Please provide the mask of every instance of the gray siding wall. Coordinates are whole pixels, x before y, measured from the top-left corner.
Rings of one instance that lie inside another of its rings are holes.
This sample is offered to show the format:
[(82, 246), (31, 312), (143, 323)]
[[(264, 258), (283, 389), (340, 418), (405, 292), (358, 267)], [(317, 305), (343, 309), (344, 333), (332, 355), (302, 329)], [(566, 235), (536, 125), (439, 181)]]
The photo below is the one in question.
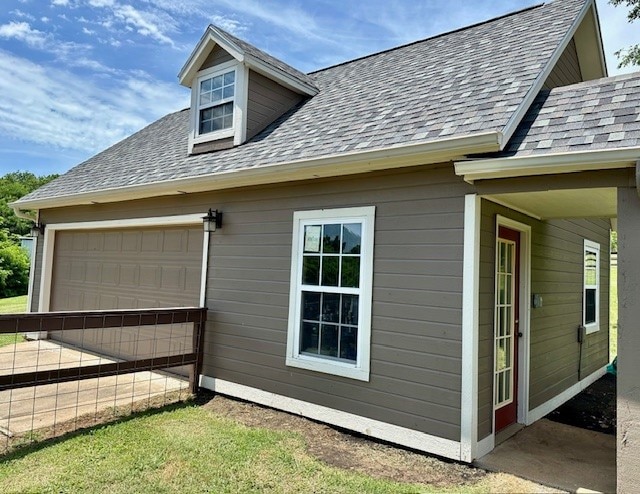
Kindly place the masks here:
[(253, 71), (249, 71), (248, 98), (247, 113), (247, 139), (249, 139), (258, 133), (302, 100), (302, 96)]
[(600, 331), (587, 336), (583, 347), (582, 379), (608, 363), (609, 311), (609, 220), (559, 220), (539, 221), (483, 199), (482, 206), (481, 232), (479, 382), (479, 408), (478, 437), (482, 439), (491, 433), (493, 406), (493, 328), (495, 241), (496, 236), (495, 227), (497, 213), (532, 227), (532, 245), (531, 262), (532, 292), (543, 296), (543, 308), (531, 309), (530, 400), (530, 410), (537, 407), (578, 382), (579, 345), (577, 341), (577, 328), (582, 323), (583, 247), (584, 238), (601, 244), (600, 301)]
[[(74, 221), (203, 212), (212, 207), (225, 211), (223, 229), (211, 235), (207, 299), (210, 311), (205, 340), (204, 374), (458, 441), (460, 433), (461, 310), (464, 194), (471, 188), (454, 175), (451, 163), (442, 166), (321, 180), (122, 203), (68, 208), (43, 212), (44, 221)], [(299, 210), (376, 205), (371, 362), (371, 382), (362, 382), (285, 366), (293, 212)]]
[(559, 59), (556, 65), (545, 82), (544, 88), (549, 89), (557, 87), (570, 85), (583, 81), (578, 58), (574, 39), (572, 38), (567, 47)]
[(199, 70), (210, 68), (228, 61), (233, 60), (233, 57), (227, 52), (218, 46), (215, 46), (207, 58), (203, 63)]

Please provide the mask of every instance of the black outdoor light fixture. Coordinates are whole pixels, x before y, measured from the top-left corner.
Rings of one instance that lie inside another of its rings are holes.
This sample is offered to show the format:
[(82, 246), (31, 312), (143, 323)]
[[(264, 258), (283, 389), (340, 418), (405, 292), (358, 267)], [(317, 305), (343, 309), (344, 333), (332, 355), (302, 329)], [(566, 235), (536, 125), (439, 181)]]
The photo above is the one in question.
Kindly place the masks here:
[(214, 232), (222, 226), (222, 212), (217, 210), (213, 210), (210, 208), (207, 215), (203, 217), (204, 231), (208, 233)]
[(37, 237), (41, 234), (44, 234), (45, 226), (43, 223), (36, 222), (31, 228), (31, 236), (33, 237)]

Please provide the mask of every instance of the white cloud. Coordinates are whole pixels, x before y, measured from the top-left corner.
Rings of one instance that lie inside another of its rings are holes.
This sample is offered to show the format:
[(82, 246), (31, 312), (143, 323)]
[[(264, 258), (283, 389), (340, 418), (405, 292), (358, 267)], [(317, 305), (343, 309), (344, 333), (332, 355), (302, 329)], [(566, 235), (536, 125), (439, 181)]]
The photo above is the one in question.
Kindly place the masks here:
[(19, 18), (23, 18), (32, 21), (36, 20), (34, 16), (26, 12), (17, 9), (14, 10), (9, 13), (12, 14)]
[(54, 6), (68, 6), (69, 4), (69, 0), (52, 0), (51, 3)]
[(239, 35), (245, 32), (247, 28), (247, 26), (238, 20), (223, 16), (219, 15), (214, 15), (210, 17), (210, 22), (215, 25), (235, 35)]
[(0, 26), (0, 38), (11, 39), (15, 39), (23, 42), (32, 47), (41, 48), (44, 46), (47, 38), (46, 34), (31, 27), (28, 22), (17, 22), (13, 21)]
[(174, 84), (163, 83), (139, 73), (127, 76), (120, 80), (80, 80), (69, 72), (43, 67), (0, 50), (0, 92), (3, 96), (0, 100), (0, 133), (19, 140), (60, 148), (96, 152), (129, 135), (159, 116), (187, 105), (188, 99), (186, 92)]
[(95, 31), (87, 28), (85, 27), (83, 27), (82, 30), (83, 33), (88, 35), (92, 35), (95, 34)]
[(40, 21), (46, 24), (46, 23), (50, 22), (50, 19), (48, 17), (44, 16), (40, 18)]
[(174, 42), (167, 33), (172, 32), (176, 30), (175, 21), (163, 11), (150, 11), (137, 9), (131, 5), (121, 4), (113, 0), (89, 0), (89, 5), (95, 8), (102, 8), (107, 9), (112, 13), (110, 17), (101, 21), (101, 25), (106, 28), (113, 31), (116, 21), (122, 23), (127, 31), (135, 31), (142, 36), (149, 37), (167, 45), (174, 46)]

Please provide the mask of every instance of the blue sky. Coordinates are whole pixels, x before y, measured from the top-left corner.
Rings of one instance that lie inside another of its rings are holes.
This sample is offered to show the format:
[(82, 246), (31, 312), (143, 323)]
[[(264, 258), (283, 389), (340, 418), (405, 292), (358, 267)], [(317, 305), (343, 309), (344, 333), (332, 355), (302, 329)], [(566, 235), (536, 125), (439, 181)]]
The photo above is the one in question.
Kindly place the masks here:
[[(0, 15), (0, 175), (17, 170), (28, 170), (38, 174), (61, 173), (165, 114), (188, 106), (188, 91), (177, 84), (178, 72), (209, 23), (216, 24), (303, 71), (309, 71), (461, 27), (531, 5), (536, 0), (477, 0), (472, 2), (460, 0), (297, 0), (3, 0)], [(597, 0), (610, 75), (619, 73), (613, 51), (640, 41), (640, 25), (626, 23), (626, 9), (612, 7), (604, 0)]]

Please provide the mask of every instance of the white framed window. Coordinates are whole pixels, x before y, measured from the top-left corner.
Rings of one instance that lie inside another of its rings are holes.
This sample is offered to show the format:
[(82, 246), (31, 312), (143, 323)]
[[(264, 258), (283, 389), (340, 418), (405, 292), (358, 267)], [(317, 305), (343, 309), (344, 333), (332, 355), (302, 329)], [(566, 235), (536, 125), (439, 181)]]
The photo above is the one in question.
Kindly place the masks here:
[(189, 153), (193, 151), (195, 145), (220, 139), (233, 138), (233, 145), (240, 145), (246, 137), (246, 108), (248, 93), (247, 69), (244, 65), (233, 60), (199, 71), (192, 85), (191, 106), (191, 119), (189, 139)]
[(586, 333), (593, 333), (600, 329), (599, 323), (600, 297), (600, 244), (584, 239), (583, 262), (583, 325), (586, 329)]
[(375, 207), (366, 207), (294, 212), (290, 304), (286, 365), (367, 381), (369, 381), (371, 325), (371, 312)]
[(200, 136), (215, 132), (221, 133), (226, 130), (233, 130), (234, 120), (236, 73), (236, 68), (228, 68), (211, 72), (207, 71), (197, 79), (197, 119), (196, 134)]

